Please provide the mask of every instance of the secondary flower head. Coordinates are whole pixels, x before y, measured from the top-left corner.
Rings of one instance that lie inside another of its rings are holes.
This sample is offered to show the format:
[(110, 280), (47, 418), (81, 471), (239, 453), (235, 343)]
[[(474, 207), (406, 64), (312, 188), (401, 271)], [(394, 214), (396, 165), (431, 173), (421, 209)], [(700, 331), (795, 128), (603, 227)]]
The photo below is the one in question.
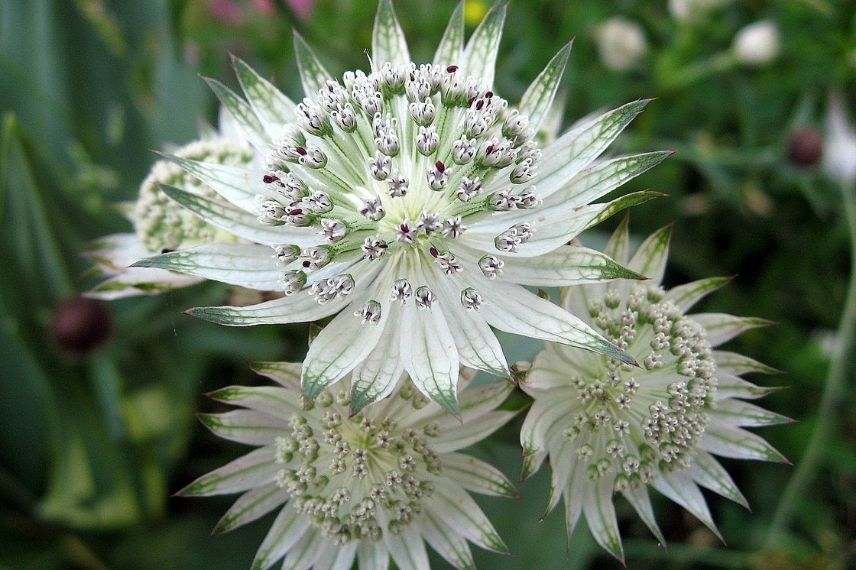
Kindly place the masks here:
[(733, 47), (734, 53), (739, 62), (747, 65), (762, 66), (770, 63), (780, 54), (781, 44), (778, 28), (774, 22), (765, 19), (749, 25), (740, 30), (734, 39)]
[(520, 285), (550, 286), (639, 277), (598, 252), (566, 245), (575, 235), (622, 209), (653, 197), (651, 193), (636, 193), (605, 203), (591, 203), (667, 157), (666, 152), (596, 160), (647, 102), (639, 101), (582, 121), (542, 150), (533, 137), (549, 112), (571, 48), (567, 44), (536, 79), (515, 108), (493, 90), (494, 68), (505, 12), (504, 2), (493, 7), (465, 46), (462, 5), (454, 13), (432, 63), (416, 65), (410, 59), (402, 31), (388, 0), (383, 0), (376, 15), (370, 71), (346, 72), (339, 82), (326, 72), (300, 36), (294, 42), (306, 98), (296, 105), (240, 61), (234, 62), (247, 102), (216, 81), (209, 82), (267, 162), (263, 168), (229, 167), (175, 157), (175, 161), (233, 204), (212, 209), (209, 201), (169, 188), (166, 193), (212, 223), (260, 244), (170, 254), (141, 263), (260, 289), (282, 289), (286, 298), (247, 308), (218, 307), (194, 309), (191, 313), (229, 326), (313, 321), (336, 315), (311, 346), (303, 370), (303, 388), (310, 397), (354, 370), (352, 402), (356, 410), (389, 392), (405, 371), (420, 391), (453, 412), (457, 409), (457, 379), (460, 364), (508, 376), (508, 365), (490, 327), (605, 353), (631, 363), (616, 347), (580, 319), (527, 291)]
[[(763, 320), (719, 314), (685, 314), (693, 304), (728, 281), (721, 278), (704, 279), (665, 291), (660, 285), (666, 262), (670, 231), (668, 227), (647, 238), (627, 265), (652, 277), (649, 282), (564, 289), (562, 302), (566, 307), (586, 310), (590, 322), (644, 365), (633, 369), (615, 360), (551, 344), (537, 356), (522, 386), (535, 400), (521, 430), (525, 476), (534, 472), (548, 455), (552, 470), (549, 511), (564, 497), (568, 532), (572, 532), (582, 513), (597, 542), (620, 560), (624, 555), (612, 500), (615, 494), (623, 495), (662, 544), (664, 540), (654, 517), (647, 486), (651, 486), (689, 511), (718, 535), (699, 485), (746, 506), (746, 500), (714, 456), (784, 462), (783, 457), (761, 438), (743, 429), (748, 426), (763, 426), (789, 421), (743, 400), (763, 397), (770, 390), (753, 385), (739, 376), (751, 372), (772, 372), (770, 368), (738, 354), (716, 350), (719, 345), (745, 331), (766, 324)], [(607, 249), (618, 260), (627, 261), (628, 240), (627, 225), (623, 222)]]
[(600, 25), (596, 31), (596, 37), (600, 59), (605, 66), (616, 71), (625, 71), (637, 67), (647, 50), (647, 42), (643, 29), (635, 22), (619, 17), (613, 17)]
[[(146, 268), (129, 268), (131, 264), (152, 255), (217, 241), (235, 242), (234, 236), (211, 225), (167, 197), (161, 190), (162, 184), (180, 188), (191, 194), (223, 202), (215, 192), (171, 161), (164, 159), (156, 162), (142, 183), (136, 201), (122, 207), (134, 227), (134, 232), (115, 234), (100, 238), (90, 245), (87, 255), (101, 272), (109, 277), (86, 294), (91, 297), (113, 299), (129, 296), (160, 293), (164, 291), (197, 283), (201, 279), (160, 269)], [(219, 130), (172, 151), (174, 155), (189, 159), (229, 165), (248, 165), (254, 158), (253, 152), (226, 112), (221, 114)]]
[[(192, 496), (244, 493), (218, 524), (217, 531), (228, 531), (279, 509), (279, 513), (253, 561), (253, 568), (266, 569), (285, 556), (284, 568), (350, 568), (356, 557), (360, 568), (386, 568), (390, 555), (399, 568), (429, 568), (425, 542), (457, 569), (474, 567), (468, 541), (487, 549), (506, 552), (504, 543), (468, 492), (501, 496), (515, 496), (514, 487), (496, 468), (457, 451), (476, 443), (509, 421), (516, 413), (495, 410), (514, 386), (509, 382), (495, 382), (461, 390), (461, 418), (454, 417), (420, 395), (410, 384), (400, 386), (384, 401), (351, 416), (348, 390), (324, 390), (312, 402), (300, 390), (300, 364), (266, 363), (257, 370), (280, 383), (278, 387), (228, 387), (213, 393), (213, 398), (242, 408), (234, 411), (203, 416), (201, 421), (217, 435), (259, 448), (190, 484), (179, 494)], [(468, 385), (473, 371), (462, 373), (462, 385)]]

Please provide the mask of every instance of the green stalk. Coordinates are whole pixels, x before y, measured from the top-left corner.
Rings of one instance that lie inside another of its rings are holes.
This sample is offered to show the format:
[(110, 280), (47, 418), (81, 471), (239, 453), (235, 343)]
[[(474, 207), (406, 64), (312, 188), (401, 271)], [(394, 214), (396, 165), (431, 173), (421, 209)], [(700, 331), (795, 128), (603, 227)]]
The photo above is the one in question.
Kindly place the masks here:
[(848, 374), (848, 360), (855, 351), (854, 344), (856, 340), (856, 187), (852, 184), (845, 184), (841, 187), (851, 245), (851, 271), (848, 291), (837, 334), (840, 344), (832, 360), (818, 412), (818, 421), (803, 458), (783, 493), (767, 535), (766, 546), (772, 547), (781, 533), (790, 524), (797, 504), (804, 496), (822, 464), (828, 443), (836, 426), (838, 409), (842, 403)]

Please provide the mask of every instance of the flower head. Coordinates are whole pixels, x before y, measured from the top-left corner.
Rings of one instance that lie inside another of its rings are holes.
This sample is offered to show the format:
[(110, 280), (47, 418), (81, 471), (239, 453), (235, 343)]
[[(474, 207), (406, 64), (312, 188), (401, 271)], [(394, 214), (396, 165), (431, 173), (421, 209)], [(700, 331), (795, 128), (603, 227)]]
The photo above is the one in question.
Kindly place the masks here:
[[(494, 467), (457, 451), (481, 440), (510, 420), (516, 413), (495, 410), (514, 386), (509, 382), (493, 382), (461, 391), (461, 418), (451, 416), (408, 384), (396, 387), (388, 398), (352, 416), (348, 390), (323, 390), (313, 402), (300, 391), (300, 366), (287, 363), (265, 363), (257, 370), (281, 384), (277, 387), (227, 387), (212, 394), (214, 399), (241, 407), (238, 411), (202, 416), (203, 423), (219, 436), (258, 447), (248, 454), (190, 484), (179, 494), (193, 496), (244, 493), (218, 524), (219, 532), (233, 529), (278, 509), (279, 513), (256, 555), (252, 568), (266, 569), (285, 556), (285, 567), (350, 567), (356, 558), (361, 569), (386, 567), (390, 556), (400, 568), (428, 568), (425, 542), (457, 568), (473, 567), (468, 541), (488, 550), (505, 551), (506, 546), (468, 492), (511, 497), (516, 493), (510, 482)], [(462, 373), (462, 384), (468, 385), (473, 371)]]
[[(165, 256), (143, 263), (250, 287), (282, 289), (286, 298), (247, 308), (217, 307), (193, 309), (191, 313), (229, 326), (313, 321), (336, 315), (311, 346), (303, 371), (303, 388), (311, 398), (353, 370), (355, 410), (374, 400), (406, 372), (420, 391), (453, 412), (457, 409), (457, 379), (460, 364), (507, 376), (508, 367), (492, 328), (596, 351), (631, 362), (620, 350), (578, 318), (527, 291), (522, 285), (549, 286), (639, 277), (596, 251), (565, 245), (577, 234), (624, 208), (651, 198), (651, 193), (631, 194), (606, 203), (590, 203), (664, 159), (669, 153), (650, 153), (598, 161), (598, 157), (648, 102), (638, 101), (580, 122), (542, 150), (535, 138), (556, 95), (570, 49), (569, 43), (551, 61), (514, 108), (493, 90), (494, 68), (506, 7), (497, 3), (464, 46), (462, 5), (454, 13), (432, 63), (414, 64), (389, 0), (382, 0), (377, 11), (370, 71), (349, 71), (338, 81), (327, 73), (300, 36), (294, 40), (306, 98), (296, 105), (242, 62), (234, 62), (247, 101), (216, 82), (209, 82), (259, 152), (268, 158), (263, 168), (229, 167), (175, 157), (175, 161), (235, 206), (213, 210), (206, 201), (170, 188), (166, 193), (215, 225), (262, 245), (207, 249), (198, 255)], [(296, 255), (278, 255), (283, 248)]]
[[(164, 159), (156, 161), (140, 186), (137, 200), (123, 209), (134, 227), (134, 233), (121, 233), (102, 237), (90, 245), (87, 255), (108, 278), (86, 294), (91, 297), (112, 299), (135, 295), (152, 294), (197, 283), (200, 279), (156, 268), (128, 268), (134, 263), (150, 256), (218, 241), (235, 242), (234, 236), (208, 223), (166, 196), (161, 190), (162, 185), (181, 188), (190, 194), (223, 204), (223, 200), (211, 189), (170, 160)], [(221, 113), (220, 130), (174, 150), (173, 154), (182, 158), (226, 165), (247, 165), (254, 159), (254, 153), (226, 113)]]
[(596, 32), (596, 39), (601, 60), (606, 67), (618, 71), (626, 71), (637, 66), (647, 50), (647, 41), (643, 29), (635, 22), (619, 17), (612, 17), (599, 26)]
[(779, 54), (781, 47), (781, 42), (778, 28), (773, 21), (763, 20), (749, 25), (740, 30), (734, 39), (733, 49), (738, 61), (747, 65), (761, 66), (771, 63)]
[[(649, 485), (688, 510), (718, 535), (699, 485), (746, 506), (746, 502), (726, 471), (713, 456), (774, 461), (785, 460), (767, 442), (742, 427), (770, 425), (789, 420), (743, 400), (761, 397), (769, 391), (739, 377), (750, 372), (772, 372), (770, 368), (738, 354), (714, 350), (719, 345), (745, 331), (766, 324), (763, 320), (719, 314), (685, 314), (693, 304), (728, 281), (720, 278), (704, 279), (666, 291), (659, 285), (665, 267), (670, 231), (668, 227), (648, 237), (627, 265), (652, 277), (650, 282), (584, 286), (563, 290), (563, 305), (586, 310), (590, 322), (644, 365), (634, 369), (615, 360), (551, 344), (537, 356), (522, 386), (535, 400), (520, 432), (524, 452), (524, 475), (532, 474), (549, 455), (552, 472), (549, 510), (564, 496), (568, 532), (572, 531), (582, 513), (597, 541), (618, 559), (624, 556), (613, 504), (614, 494), (623, 495), (662, 544), (664, 540), (655, 520), (648, 493)], [(618, 260), (627, 261), (627, 225), (623, 222), (607, 249)]]

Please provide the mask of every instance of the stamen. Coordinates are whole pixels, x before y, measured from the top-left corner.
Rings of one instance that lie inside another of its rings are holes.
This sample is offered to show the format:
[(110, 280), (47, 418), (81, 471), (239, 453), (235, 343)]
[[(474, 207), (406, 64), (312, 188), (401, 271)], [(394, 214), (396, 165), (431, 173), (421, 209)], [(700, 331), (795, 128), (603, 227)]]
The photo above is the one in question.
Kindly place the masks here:
[(398, 301), (405, 303), (412, 295), (412, 286), (406, 279), (398, 279), (393, 283), (391, 299), (394, 301)]
[(489, 279), (493, 280), (502, 274), (502, 269), (504, 266), (504, 261), (492, 255), (488, 255), (481, 258), (478, 263), (479, 267), (484, 275)]
[(365, 259), (372, 260), (378, 259), (384, 255), (388, 248), (387, 242), (376, 237), (366, 237), (361, 248)]
[(379, 302), (371, 300), (366, 303), (358, 310), (353, 314), (356, 316), (362, 317), (363, 324), (376, 324), (380, 321), (382, 308)]
[(362, 215), (373, 221), (380, 221), (385, 215), (385, 211), (382, 205), (380, 198), (376, 197), (371, 199), (364, 201), (359, 211), (361, 215)]
[(461, 294), (461, 303), (466, 310), (478, 310), (483, 302), (483, 298), (477, 290), (473, 288), (465, 288)]
[(307, 275), (303, 271), (295, 270), (291, 270), (284, 273), (280, 280), (285, 296), (289, 296), (301, 290), (307, 282)]
[(418, 287), (416, 291), (415, 301), (418, 309), (430, 309), (435, 299), (435, 295), (429, 287), (423, 285)]

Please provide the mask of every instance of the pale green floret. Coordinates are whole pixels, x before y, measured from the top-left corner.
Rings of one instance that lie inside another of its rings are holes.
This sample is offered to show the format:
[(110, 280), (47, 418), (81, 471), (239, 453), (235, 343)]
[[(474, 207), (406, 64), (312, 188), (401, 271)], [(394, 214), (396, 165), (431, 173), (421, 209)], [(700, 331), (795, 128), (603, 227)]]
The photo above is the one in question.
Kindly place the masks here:
[[(174, 186), (203, 197), (217, 199), (216, 192), (189, 174), (181, 166), (166, 160), (157, 161), (141, 185), (139, 197), (133, 207), (132, 218), (136, 233), (147, 250), (154, 252), (170, 251), (183, 247), (212, 241), (218, 237), (227, 237), (227, 242), (234, 239), (213, 227), (191, 212), (172, 201), (161, 190), (161, 185)], [(226, 165), (248, 165), (253, 157), (251, 148), (221, 138), (196, 141), (181, 148), (173, 154), (182, 158)]]
[[(440, 456), (429, 447), (430, 440), (440, 435), (437, 424), (428, 424), (419, 429), (399, 428), (397, 422), (388, 418), (376, 422), (360, 414), (349, 416), (350, 397), (345, 390), (334, 395), (325, 390), (314, 401), (301, 397), (303, 411), (290, 417), (290, 434), (275, 438), (275, 463), (283, 466), (276, 474), (276, 484), (293, 497), (295, 510), (309, 517), (313, 525), (338, 544), (364, 539), (376, 541), (382, 538), (382, 525), (395, 535), (413, 521), (415, 515), (422, 512), (422, 501), (433, 493), (432, 476), (440, 474), (442, 469)], [(395, 397), (406, 400), (413, 411), (421, 410), (429, 401), (410, 387), (405, 387)]]
[(665, 294), (661, 287), (634, 284), (628, 297), (622, 301), (617, 290), (609, 287), (603, 297), (590, 302), (590, 314), (596, 326), (620, 347), (636, 357), (649, 372), (668, 366), (674, 373), (674, 381), (639, 384), (639, 370), (604, 357), (599, 375), (578, 376), (572, 381), (580, 408), (565, 436), (578, 444), (578, 453), (587, 463), (587, 474), (593, 481), (609, 473), (617, 474), (614, 485), (618, 491), (649, 483), (656, 472), (689, 468), (695, 444), (704, 432), (708, 422), (707, 414), (717, 387), (716, 368), (704, 329), (680, 312), (672, 302), (662, 300)]

